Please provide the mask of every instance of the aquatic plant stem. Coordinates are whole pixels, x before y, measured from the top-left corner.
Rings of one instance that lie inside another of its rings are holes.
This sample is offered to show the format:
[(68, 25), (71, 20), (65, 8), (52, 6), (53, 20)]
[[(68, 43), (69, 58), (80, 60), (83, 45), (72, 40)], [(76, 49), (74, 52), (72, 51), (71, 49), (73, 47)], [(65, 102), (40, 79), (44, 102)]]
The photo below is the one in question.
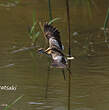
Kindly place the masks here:
[[(70, 18), (69, 5), (69, 0), (66, 0), (66, 9), (67, 17), (68, 31), (68, 54), (71, 58), (71, 39), (70, 34), (71, 36), (70, 22)], [(70, 102), (71, 98), (70, 100), (71, 96), (71, 72), (70, 71), (71, 61), (68, 62), (68, 67), (69, 71), (67, 72), (69, 72), (68, 77), (69, 75), (68, 80), (68, 110), (70, 110), (71, 100)]]
[(8, 110), (9, 109), (19, 101), (23, 96), (23, 95), (19, 97), (10, 104), (3, 109), (4, 110)]
[(107, 39), (107, 34), (106, 30), (109, 18), (109, 8), (108, 8), (105, 20), (104, 25), (104, 30), (105, 42), (107, 42), (108, 38)]
[(71, 100), (70, 102), (71, 98), (70, 100), (71, 94), (71, 76), (69, 74), (69, 78), (68, 87), (68, 110), (70, 110)]
[[(48, 58), (48, 67), (47, 78), (46, 83), (45, 94), (45, 98), (49, 97), (48, 96), (48, 91), (49, 81), (50, 69), (50, 62)], [(48, 4), (49, 14), (49, 23), (52, 19), (52, 13), (51, 4), (51, 0), (48, 0)], [(44, 30), (40, 22), (40, 26), (45, 38), (46, 39), (46, 34), (45, 36)], [(47, 41), (48, 40), (46, 40), (46, 41)]]
[(68, 47), (68, 53), (70, 57), (71, 55), (71, 40), (70, 36), (71, 32), (70, 27), (70, 19), (69, 6), (69, 0), (66, 0), (66, 8), (67, 18), (68, 30), (68, 42), (69, 40)]
[(63, 75), (65, 81), (66, 79), (66, 77), (65, 72), (63, 67), (62, 72)]
[(49, 21), (52, 20), (52, 11), (51, 4), (51, 0), (48, 0), (48, 4), (49, 14)]
[(48, 89), (49, 83), (50, 71), (50, 62), (47, 63), (49, 63), (48, 66), (47, 76), (46, 83), (45, 94), (45, 98), (49, 97), (48, 96)]
[(67, 62), (69, 63), (68, 67), (69, 65), (68, 70), (68, 74), (69, 72), (68, 77), (68, 110), (69, 110), (72, 108), (70, 107), (71, 103), (71, 71), (70, 67), (71, 65), (71, 61)]

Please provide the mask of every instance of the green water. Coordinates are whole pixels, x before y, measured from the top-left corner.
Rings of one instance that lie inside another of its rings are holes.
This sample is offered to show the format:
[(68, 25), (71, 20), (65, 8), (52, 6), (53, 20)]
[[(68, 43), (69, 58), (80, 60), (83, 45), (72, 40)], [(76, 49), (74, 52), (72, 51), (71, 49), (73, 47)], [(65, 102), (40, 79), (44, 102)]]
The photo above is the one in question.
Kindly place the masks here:
[[(12, 110), (67, 110), (68, 106), (68, 71), (65, 69), (66, 77), (65, 81), (62, 74), (62, 70), (53, 68), (49, 70), (48, 57), (43, 55), (39, 55), (35, 50), (27, 51), (23, 51), (16, 53), (14, 53), (15, 50), (31, 46), (31, 41), (28, 34), (28, 27), (32, 25), (32, 16), (35, 9), (36, 13), (36, 17), (38, 21), (45, 21), (49, 20), (48, 13), (48, 0), (21, 0), (17, 1), (13, 0), (0, 0), (0, 86), (15, 86), (17, 90), (0, 90), (0, 110), (4, 108), (3, 104), (8, 104), (14, 101), (18, 96), (24, 95), (24, 97), (12, 107)], [(109, 7), (109, 0), (95, 0), (90, 4), (84, 1), (77, 2), (72, 0), (70, 0), (71, 29), (71, 40), (72, 56), (75, 56), (75, 59), (71, 61), (71, 70), (72, 74), (71, 83), (71, 110), (109, 110), (109, 50), (106, 43), (104, 43), (104, 35), (102, 30), (99, 30), (103, 27), (107, 8)], [(52, 0), (52, 10), (53, 18), (58, 17), (63, 19), (56, 22), (54, 25), (60, 29), (62, 41), (65, 47), (65, 53), (68, 54), (68, 45), (66, 11), (65, 4), (64, 0)], [(43, 47), (44, 45), (44, 41), (43, 36), (40, 36), (37, 43), (38, 46)], [(73, 32), (77, 32), (79, 35), (73, 37)]]

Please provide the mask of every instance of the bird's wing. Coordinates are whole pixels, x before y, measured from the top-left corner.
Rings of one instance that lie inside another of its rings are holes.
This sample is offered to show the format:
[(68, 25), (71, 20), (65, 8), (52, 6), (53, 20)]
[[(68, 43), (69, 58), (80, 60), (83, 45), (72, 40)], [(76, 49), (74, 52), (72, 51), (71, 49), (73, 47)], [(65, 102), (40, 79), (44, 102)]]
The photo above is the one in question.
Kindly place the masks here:
[(47, 23), (44, 24), (44, 29), (45, 35), (48, 40), (50, 48), (51, 47), (56, 47), (62, 50), (62, 45), (60, 37), (60, 33), (56, 28), (51, 25), (50, 25)]

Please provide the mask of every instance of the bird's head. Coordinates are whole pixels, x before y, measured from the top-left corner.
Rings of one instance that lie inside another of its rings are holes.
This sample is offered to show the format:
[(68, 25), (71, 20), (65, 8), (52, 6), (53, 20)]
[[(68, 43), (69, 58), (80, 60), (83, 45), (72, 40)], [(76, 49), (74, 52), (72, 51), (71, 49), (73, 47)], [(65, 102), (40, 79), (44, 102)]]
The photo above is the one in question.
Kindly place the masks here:
[(39, 48), (38, 51), (39, 54), (44, 54), (45, 52), (43, 48)]

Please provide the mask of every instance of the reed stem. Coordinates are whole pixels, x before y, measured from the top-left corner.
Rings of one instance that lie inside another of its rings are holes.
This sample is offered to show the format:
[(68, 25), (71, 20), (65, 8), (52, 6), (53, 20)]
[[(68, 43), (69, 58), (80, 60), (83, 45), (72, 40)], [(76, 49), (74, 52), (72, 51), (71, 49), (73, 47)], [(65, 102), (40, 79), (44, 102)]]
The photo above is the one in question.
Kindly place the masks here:
[[(66, 0), (66, 7), (67, 19), (68, 31), (67, 29), (68, 33), (68, 54), (71, 58), (71, 40), (70, 33), (71, 35), (70, 24), (70, 18), (69, 5), (69, 0)], [(69, 72), (68, 76), (69, 74), (68, 81), (68, 110), (70, 110), (71, 100), (71, 74), (70, 69), (71, 63), (69, 60), (68, 65)]]
[(51, 4), (51, 0), (48, 0), (48, 4), (49, 14), (49, 21), (52, 20), (52, 11)]
[[(46, 99), (48, 96), (48, 91), (49, 81), (50, 69), (50, 62), (48, 58), (48, 64), (49, 62), (48, 67), (47, 78), (46, 83), (45, 96)], [(51, 0), (48, 0), (48, 4), (49, 14), (49, 23), (52, 19), (52, 13), (51, 4)], [(44, 30), (41, 23), (40, 22), (40, 26), (46, 40), (46, 34), (45, 36)]]
[(70, 33), (71, 35), (70, 24), (70, 19), (69, 6), (69, 0), (66, 0), (66, 5), (67, 17), (68, 30), (68, 42), (69, 40), (68, 47), (68, 53), (70, 57), (71, 55), (71, 40)]
[(68, 77), (68, 110), (71, 110), (71, 71), (70, 67), (71, 65), (71, 61), (67, 62), (69, 63), (68, 67), (69, 65), (68, 70), (68, 74), (69, 72)]
[(68, 87), (68, 110), (70, 110), (71, 100), (70, 102), (71, 98), (70, 100), (71, 96), (71, 79), (69, 74), (69, 78)]

